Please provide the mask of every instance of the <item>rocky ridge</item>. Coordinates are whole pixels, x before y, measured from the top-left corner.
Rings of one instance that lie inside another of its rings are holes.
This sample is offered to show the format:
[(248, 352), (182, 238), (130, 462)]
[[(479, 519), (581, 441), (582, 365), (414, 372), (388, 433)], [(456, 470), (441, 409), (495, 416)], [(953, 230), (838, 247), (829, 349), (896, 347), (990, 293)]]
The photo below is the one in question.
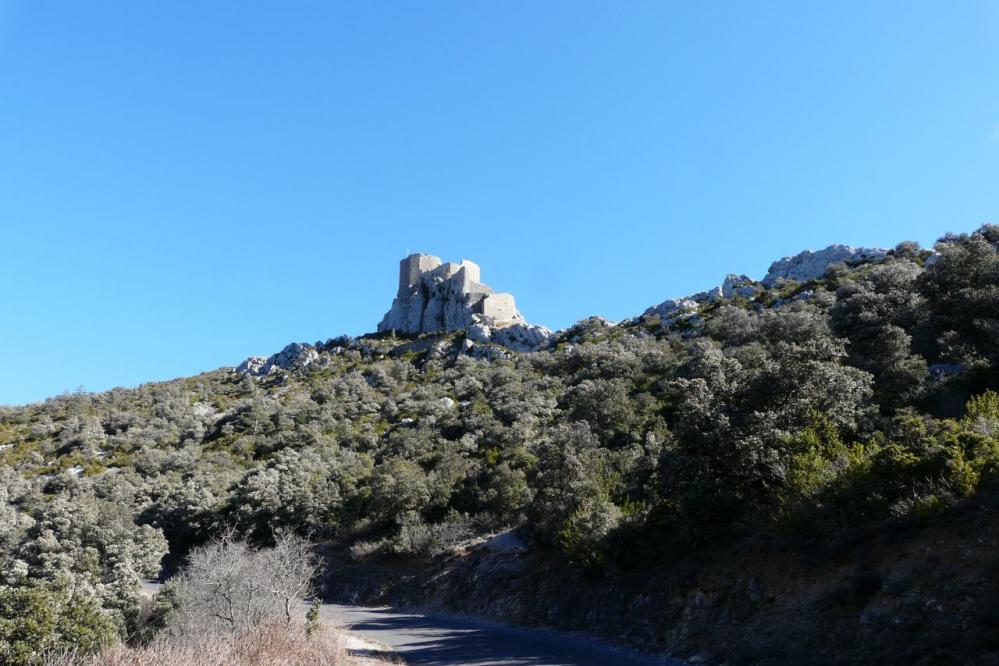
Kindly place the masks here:
[[(438, 257), (426, 254), (413, 254), (400, 261), (399, 287), (391, 307), (377, 327), (378, 332), (408, 335), (425, 335), (466, 331), (462, 351), (477, 358), (503, 358), (508, 351), (529, 352), (545, 348), (556, 336), (549, 328), (528, 323), (517, 309), (512, 293), (498, 293), (480, 281), (481, 268), (472, 261), (444, 262)], [(668, 299), (647, 309), (639, 319), (657, 316), (664, 325), (696, 332), (703, 323), (700, 312), (702, 305), (734, 298), (752, 299), (771, 289), (787, 283), (803, 283), (822, 277), (833, 264), (842, 262), (853, 264), (882, 261), (890, 251), (880, 248), (863, 248), (835, 244), (818, 251), (809, 250), (772, 262), (763, 280), (757, 281), (745, 275), (728, 274), (718, 287), (679, 298)], [(275, 355), (249, 357), (236, 370), (257, 377), (304, 368), (320, 360), (319, 351), (334, 351), (332, 340), (324, 344), (291, 343)], [(808, 300), (813, 292), (806, 290), (794, 295), (790, 300)], [(780, 307), (784, 300), (779, 298), (774, 307)]]
[(807, 250), (791, 257), (785, 257), (772, 263), (762, 283), (767, 286), (776, 285), (781, 279), (801, 282), (821, 278), (832, 264), (840, 262), (852, 263), (880, 261), (887, 256), (888, 250), (881, 248), (858, 248), (837, 243), (815, 252)]
[[(835, 244), (818, 251), (806, 250), (793, 256), (783, 258), (772, 263), (764, 279), (756, 281), (745, 275), (728, 274), (720, 287), (675, 299), (670, 299), (650, 307), (643, 313), (643, 317), (658, 316), (665, 323), (672, 325), (680, 323), (696, 329), (700, 322), (699, 309), (702, 304), (735, 297), (751, 299), (765, 290), (786, 283), (802, 283), (821, 278), (833, 264), (842, 262), (852, 264), (881, 261), (887, 256), (888, 250), (880, 248), (858, 248), (839, 244)], [(803, 292), (794, 297), (798, 300), (808, 299), (810, 292)]]

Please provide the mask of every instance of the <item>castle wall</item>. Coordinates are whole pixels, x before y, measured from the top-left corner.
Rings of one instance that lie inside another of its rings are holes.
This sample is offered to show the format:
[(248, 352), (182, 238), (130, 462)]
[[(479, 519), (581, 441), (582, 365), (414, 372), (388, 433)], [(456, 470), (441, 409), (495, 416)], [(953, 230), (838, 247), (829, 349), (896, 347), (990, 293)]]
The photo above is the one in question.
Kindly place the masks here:
[(469, 282), (474, 283), (481, 283), (481, 271), (480, 266), (464, 258), (461, 262), (461, 266), (464, 271), (464, 279)]
[(515, 320), (518, 314), (516, 309), (515, 302), (513, 295), (508, 293), (493, 293), (485, 296), (478, 305), (479, 310), (482, 315), (492, 318), (499, 322)]
[(407, 257), (400, 262), (400, 274), (399, 287), (401, 291), (410, 285), (415, 284), (423, 273), (436, 269), (442, 264), (442, 260), (435, 256), (416, 253)]
[(525, 323), (516, 309), (514, 298), (510, 293), (495, 294), (487, 285), (480, 282), (481, 272), (479, 265), (467, 260), (443, 263), (439, 257), (423, 254), (413, 254), (400, 261), (400, 283), (399, 290), (390, 310), (378, 326), (378, 331), (397, 331), (405, 333), (427, 333), (468, 329), (474, 325), (508, 327), (514, 324)]
[(439, 276), (446, 280), (457, 274), (461, 268), (460, 264), (453, 262), (448, 262), (436, 267), (433, 271), (434, 274)]

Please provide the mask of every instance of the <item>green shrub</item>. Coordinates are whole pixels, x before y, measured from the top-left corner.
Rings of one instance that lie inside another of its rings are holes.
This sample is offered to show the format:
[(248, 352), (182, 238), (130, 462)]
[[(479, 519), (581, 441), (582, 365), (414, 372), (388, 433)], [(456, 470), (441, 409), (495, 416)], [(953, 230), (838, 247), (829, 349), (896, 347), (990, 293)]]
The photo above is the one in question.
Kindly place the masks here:
[(14, 588), (0, 588), (0, 663), (16, 665), (42, 664), (47, 655), (61, 651), (75, 650), (84, 654), (92, 653), (117, 640), (119, 629), (109, 614), (102, 610), (97, 600), (86, 594), (49, 586), (34, 586)]

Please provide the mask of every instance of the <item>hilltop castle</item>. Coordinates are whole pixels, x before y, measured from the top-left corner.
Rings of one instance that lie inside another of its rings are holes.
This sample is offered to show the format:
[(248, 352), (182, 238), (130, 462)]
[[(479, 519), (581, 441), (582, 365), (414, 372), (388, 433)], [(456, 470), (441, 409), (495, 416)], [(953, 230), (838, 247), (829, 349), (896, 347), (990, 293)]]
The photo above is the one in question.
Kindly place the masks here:
[(497, 293), (480, 281), (481, 269), (477, 264), (467, 260), (445, 263), (438, 257), (425, 254), (412, 254), (401, 261), (398, 293), (390, 310), (378, 326), (378, 331), (396, 331), (402, 333), (422, 333), (445, 332), (468, 329), (477, 324), (483, 324), (495, 328), (526, 323), (516, 307), (513, 295), (506, 293)]

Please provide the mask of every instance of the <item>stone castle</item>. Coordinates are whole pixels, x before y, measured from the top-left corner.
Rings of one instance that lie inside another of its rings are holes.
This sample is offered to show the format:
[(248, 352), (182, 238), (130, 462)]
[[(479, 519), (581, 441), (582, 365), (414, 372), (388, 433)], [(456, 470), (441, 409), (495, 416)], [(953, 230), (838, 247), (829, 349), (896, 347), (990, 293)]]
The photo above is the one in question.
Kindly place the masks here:
[(481, 269), (477, 264), (467, 260), (444, 263), (440, 258), (425, 254), (412, 254), (401, 261), (398, 293), (390, 310), (377, 327), (380, 332), (393, 331), (404, 333), (427, 333), (468, 329), (480, 319), (492, 327), (524, 323), (524, 319), (516, 309), (514, 297), (508, 293), (497, 293), (480, 281)]
[(483, 342), (495, 342), (514, 348), (533, 349), (547, 340), (551, 333), (543, 327), (529, 325), (518, 311), (512, 294), (495, 292), (481, 281), (481, 268), (469, 260), (445, 263), (438, 257), (425, 254), (413, 254), (400, 261), (399, 288), (391, 307), (377, 327), (378, 331), (411, 334), (446, 332), (466, 330), (471, 339)]

